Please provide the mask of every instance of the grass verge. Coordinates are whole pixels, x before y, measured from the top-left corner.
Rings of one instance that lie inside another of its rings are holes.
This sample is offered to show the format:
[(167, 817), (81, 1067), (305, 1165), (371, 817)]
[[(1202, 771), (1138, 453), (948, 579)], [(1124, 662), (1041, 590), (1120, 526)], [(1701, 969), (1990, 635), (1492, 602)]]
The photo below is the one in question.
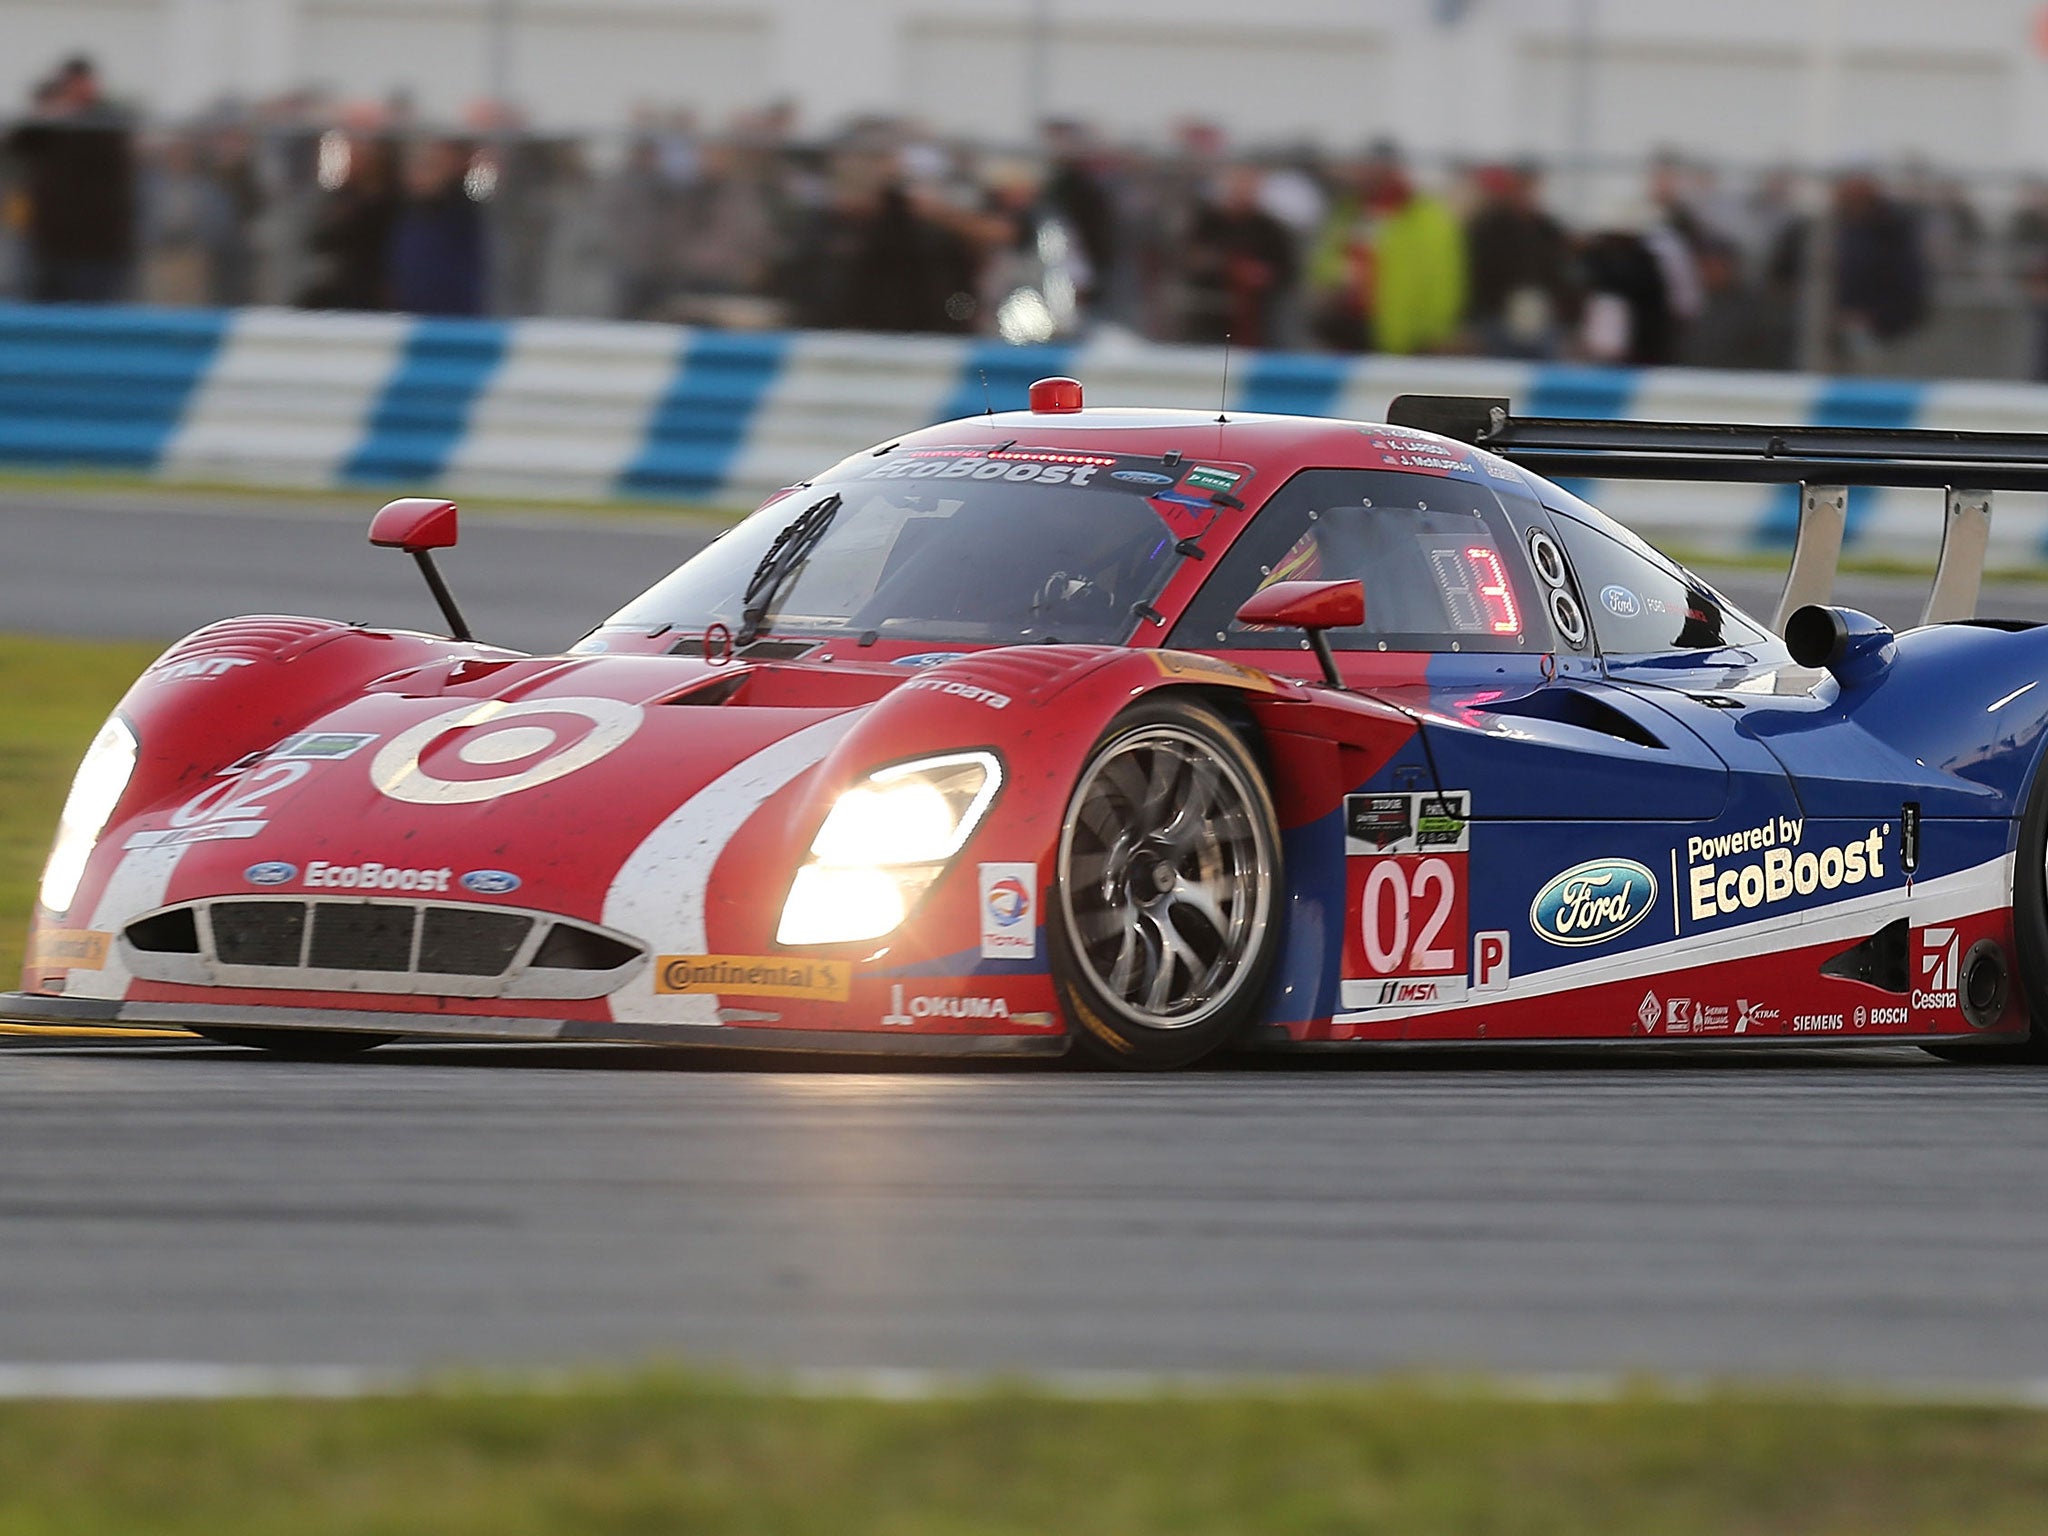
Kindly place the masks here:
[(67, 641), (0, 635), (0, 992), (16, 987), (33, 892), (76, 764), (110, 709), (163, 646), (155, 643)]
[(2048, 1414), (2015, 1408), (1937, 1408), (1760, 1394), (1563, 1404), (1379, 1386), (1082, 1401), (1017, 1391), (909, 1403), (791, 1396), (683, 1376), (653, 1376), (542, 1393), (488, 1389), (347, 1401), (0, 1404), (0, 1529), (13, 1535), (432, 1532), (439, 1536), (743, 1531), (767, 1536), (1042, 1532), (1111, 1536), (1387, 1532), (1410, 1536), (1653, 1536), (1967, 1532), (1982, 1536), (2040, 1532), (2048, 1499)]

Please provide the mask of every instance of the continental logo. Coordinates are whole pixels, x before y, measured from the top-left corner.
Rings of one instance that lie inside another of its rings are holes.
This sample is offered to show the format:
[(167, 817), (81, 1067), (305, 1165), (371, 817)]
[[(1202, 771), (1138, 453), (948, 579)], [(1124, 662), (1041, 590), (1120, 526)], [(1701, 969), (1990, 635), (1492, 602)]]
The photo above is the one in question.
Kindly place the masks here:
[(104, 968), (113, 936), (105, 931), (46, 929), (35, 934), (29, 947), (28, 964), (32, 967), (64, 968), (99, 971)]
[(844, 1002), (849, 999), (853, 967), (847, 962), (738, 955), (660, 956), (655, 972), (654, 991), (662, 995), (728, 995), (775, 997)]
[(1270, 693), (1277, 691), (1277, 686), (1271, 678), (1261, 673), (1218, 659), (1187, 652), (1156, 650), (1148, 653), (1163, 676), (1179, 679), (1196, 679), (1227, 684), (1255, 691)]

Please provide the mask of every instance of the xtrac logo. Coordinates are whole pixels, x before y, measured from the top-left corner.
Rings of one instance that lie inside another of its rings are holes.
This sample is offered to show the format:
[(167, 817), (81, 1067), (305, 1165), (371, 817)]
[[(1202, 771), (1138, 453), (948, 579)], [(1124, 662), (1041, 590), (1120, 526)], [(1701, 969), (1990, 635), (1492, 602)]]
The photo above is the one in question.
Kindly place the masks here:
[(1910, 1003), (1916, 1008), (1953, 1009), (1957, 1006), (1960, 940), (1954, 927), (1925, 928), (1919, 931), (1914, 973), (1915, 988)]

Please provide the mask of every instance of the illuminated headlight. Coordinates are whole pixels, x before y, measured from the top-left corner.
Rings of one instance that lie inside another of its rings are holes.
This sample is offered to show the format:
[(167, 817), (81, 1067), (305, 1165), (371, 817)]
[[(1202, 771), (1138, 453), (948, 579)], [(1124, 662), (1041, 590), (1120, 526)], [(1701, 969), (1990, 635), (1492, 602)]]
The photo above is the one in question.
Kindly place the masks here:
[(881, 769), (839, 796), (814, 839), (809, 858), (796, 876), (781, 916), (776, 942), (786, 945), (843, 943), (882, 937), (900, 926), (917, 900), (964, 845), (993, 800), (1001, 784), (1001, 765), (991, 752), (973, 752), (926, 759)]
[(137, 741), (129, 727), (117, 717), (110, 717), (87, 751), (75, 775), (40, 886), (39, 897), (42, 907), (57, 916), (69, 911), (89, 856), (131, 777), (136, 763)]

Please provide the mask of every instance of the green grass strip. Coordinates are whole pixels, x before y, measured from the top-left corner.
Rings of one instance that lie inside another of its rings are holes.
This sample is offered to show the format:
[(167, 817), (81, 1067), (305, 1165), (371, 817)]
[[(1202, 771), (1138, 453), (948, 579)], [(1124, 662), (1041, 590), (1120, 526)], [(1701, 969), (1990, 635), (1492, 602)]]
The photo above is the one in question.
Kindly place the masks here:
[(787, 1396), (676, 1375), (546, 1393), (488, 1390), (348, 1401), (0, 1404), (0, 1530), (14, 1536), (434, 1533), (438, 1536), (686, 1532), (786, 1536), (1060, 1533), (1064, 1536), (1309, 1536), (1381, 1532), (1403, 1536), (1833, 1536), (1837, 1533), (2040, 1533), (2048, 1507), (2048, 1415), (2016, 1408), (1934, 1408), (1748, 1394), (1676, 1402), (1650, 1393), (1609, 1403), (1546, 1403), (1378, 1387), (1081, 1401), (1018, 1392), (904, 1403)]

